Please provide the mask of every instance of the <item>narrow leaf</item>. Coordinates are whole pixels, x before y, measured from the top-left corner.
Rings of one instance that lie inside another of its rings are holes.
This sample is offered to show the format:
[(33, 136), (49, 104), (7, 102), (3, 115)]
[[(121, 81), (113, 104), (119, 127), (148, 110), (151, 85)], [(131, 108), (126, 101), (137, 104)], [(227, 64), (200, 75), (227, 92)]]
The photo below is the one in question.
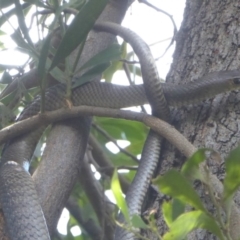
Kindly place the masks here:
[[(22, 36), (19, 29), (17, 29), (11, 36), (12, 40), (17, 44), (19, 48), (15, 48), (21, 52), (27, 53), (28, 54), (32, 54), (32, 50), (30, 46), (30, 45), (27, 44), (22, 37)], [(22, 47), (22, 51), (21, 49)]]
[(173, 208), (172, 207), (172, 202), (164, 202), (162, 206), (162, 210), (164, 219), (168, 227), (170, 227), (171, 223), (173, 222), (172, 213)]
[(45, 67), (48, 56), (49, 50), (50, 42), (52, 38), (52, 34), (49, 34), (45, 40), (43, 45), (42, 48), (39, 59), (38, 67), (37, 71), (38, 69), (38, 75), (41, 80), (42, 80), (46, 72), (46, 67)]
[[(107, 82), (111, 82), (112, 80), (112, 78), (114, 74), (117, 70), (122, 70), (123, 68), (123, 62), (121, 61), (113, 61), (110, 67), (103, 73), (103, 77), (106, 81)], [(120, 49), (120, 58), (123, 59), (124, 59), (127, 53), (126, 53), (127, 51), (127, 47), (125, 46), (127, 46), (126, 42), (123, 42)]]
[(199, 169), (199, 164), (205, 160), (206, 158), (206, 154), (205, 156), (206, 149), (200, 149), (197, 151), (186, 161), (181, 170), (182, 174), (187, 178), (192, 180), (196, 180), (197, 179), (204, 182), (205, 180), (202, 175)]
[(173, 222), (183, 213), (184, 213), (185, 208), (185, 204), (184, 204), (179, 200), (175, 198), (173, 198), (172, 201), (166, 202), (163, 203), (162, 208), (164, 219), (168, 226), (169, 227), (171, 226), (172, 222)]
[(119, 181), (118, 176), (118, 175), (116, 168), (112, 177), (111, 184), (111, 190), (112, 190), (117, 203), (117, 205), (123, 214), (126, 220), (129, 221), (129, 215), (128, 211), (127, 204), (124, 197), (123, 197)]
[(31, 46), (33, 46), (33, 44), (28, 32), (28, 29), (25, 22), (25, 18), (23, 13), (21, 4), (20, 4), (19, 0), (14, 0), (14, 1), (16, 12), (17, 17), (19, 26), (24, 36), (24, 37)]
[(1, 103), (2, 103), (7, 106), (8, 104), (14, 101), (15, 97), (17, 94), (17, 90), (14, 91), (10, 93), (6, 96), (1, 99)]
[(240, 184), (240, 147), (239, 147), (232, 151), (231, 151), (225, 162), (226, 166), (226, 176), (224, 180), (224, 192), (223, 197), (224, 195), (224, 201), (225, 201), (234, 194), (235, 191), (239, 188)]
[(1, 81), (2, 84), (10, 84), (8, 83), (12, 82), (12, 78), (10, 74), (8, 73), (10, 72), (5, 71), (2, 76)]
[(1, 102), (0, 103), (0, 114), (1, 122), (4, 126), (9, 120), (13, 120), (15, 117), (11, 109), (10, 109)]
[(163, 240), (180, 240), (184, 239), (187, 235), (187, 234), (196, 229), (205, 229), (211, 232), (217, 236), (220, 240), (224, 240), (224, 237), (219, 226), (217, 224), (214, 218), (211, 217), (205, 213), (201, 211), (193, 211), (183, 214), (178, 218), (171, 224), (170, 231), (163, 236)]
[(56, 66), (72, 52), (86, 37), (88, 33), (92, 28), (96, 20), (99, 16), (105, 7), (108, 2), (108, 0), (89, 0), (84, 7), (82, 7), (80, 11), (76, 16), (72, 22), (67, 30), (53, 59), (52, 65), (51, 65), (50, 69), (54, 68)]
[(82, 85), (93, 80), (98, 76), (102, 74), (103, 71), (107, 69), (110, 65), (110, 63), (105, 63), (98, 65), (88, 70), (84, 75), (77, 79), (76, 78), (72, 87), (73, 89)]
[(146, 229), (148, 228), (147, 224), (143, 221), (141, 217), (137, 215), (133, 215), (131, 218), (132, 226), (138, 228)]
[(178, 171), (174, 170), (169, 170), (165, 175), (154, 180), (154, 184), (158, 185), (161, 192), (163, 192), (163, 193), (179, 199), (184, 202), (184, 203), (189, 204), (197, 209), (204, 211), (206, 211), (199, 197), (187, 179), (181, 175)]
[(173, 221), (179, 217), (183, 212), (184, 214), (185, 208), (185, 204), (182, 204), (184, 203), (179, 200), (180, 199), (173, 198), (172, 203), (172, 219)]
[[(66, 84), (67, 76), (60, 68), (56, 67), (54, 69), (50, 71), (50, 73), (55, 79), (61, 83), (62, 83)], [(49, 68), (52, 62), (49, 58), (47, 58), (46, 63), (46, 69), (50, 69)]]
[(120, 46), (121, 45), (115, 44), (112, 45), (106, 49), (105, 49), (93, 57), (88, 61), (80, 68), (81, 70), (85, 68), (93, 67), (97, 65), (99, 65), (105, 63), (110, 63), (108, 62), (119, 60), (121, 55)]

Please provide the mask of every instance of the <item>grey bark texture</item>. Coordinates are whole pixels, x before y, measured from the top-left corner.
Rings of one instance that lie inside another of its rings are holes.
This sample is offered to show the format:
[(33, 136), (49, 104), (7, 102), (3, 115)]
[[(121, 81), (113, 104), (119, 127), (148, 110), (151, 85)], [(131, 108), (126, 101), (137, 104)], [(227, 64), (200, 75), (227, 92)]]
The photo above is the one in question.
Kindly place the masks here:
[[(228, 0), (224, 1), (220, 0), (213, 1), (201, 0), (187, 0), (182, 25), (176, 37), (176, 49), (173, 58), (173, 62), (166, 81), (170, 83), (181, 84), (187, 83), (197, 79), (210, 72), (235, 69), (239, 68), (239, 62), (240, 54), (239, 50), (240, 42), (240, 30), (239, 26), (240, 22), (240, 2), (237, 0)], [(207, 147), (218, 151), (221, 155), (221, 161), (209, 159), (207, 164), (213, 174), (217, 175), (221, 181), (224, 176), (224, 160), (230, 151), (239, 145), (239, 137), (240, 139), (239, 126), (240, 122), (238, 118), (240, 93), (234, 91), (217, 97), (194, 106), (187, 106), (180, 109), (172, 109), (171, 113), (172, 117), (172, 124), (190, 141), (198, 148)], [(186, 159), (176, 150), (173, 147), (166, 144), (161, 156), (162, 163), (158, 173), (161, 174), (172, 168), (180, 168)], [(204, 203), (211, 212), (215, 212), (213, 206), (203, 185), (196, 182), (197, 189)], [(218, 239), (207, 231), (197, 230), (189, 235), (189, 239)], [(162, 234), (167, 229), (161, 217), (161, 210), (159, 210), (158, 221), (159, 229)], [(238, 196), (235, 201), (238, 207), (240, 203), (240, 198)], [(150, 239), (155, 239), (157, 238), (149, 234)], [(161, 199), (157, 203), (161, 205)]]
[[(77, 174), (76, 170), (80, 167), (83, 160), (83, 156), (78, 156), (78, 161), (74, 161), (81, 147), (83, 153), (88, 141), (86, 137), (89, 133), (89, 128), (87, 131), (87, 127), (80, 127), (79, 132), (79, 143), (82, 144), (74, 149), (71, 146), (75, 136), (74, 131), (76, 126), (72, 125), (71, 120), (60, 124), (56, 124), (55, 128), (51, 133), (51, 138), (48, 142), (49, 145), (53, 144), (55, 149), (70, 149), (69, 154), (61, 154), (61, 162), (64, 162), (65, 167), (62, 169), (61, 174), (58, 175), (60, 185), (58, 185), (58, 188), (55, 187), (58, 181), (55, 181), (54, 172), (58, 167), (61, 168), (61, 164), (59, 160), (59, 154), (55, 155), (56, 151), (52, 151), (51, 147), (45, 149), (41, 165), (44, 170), (44, 162), (50, 163), (50, 160), (56, 164), (54, 168), (49, 169), (49, 171), (39, 171), (34, 174), (34, 178), (40, 198), (40, 202), (42, 206), (50, 233), (52, 235), (56, 226), (58, 219), (65, 204), (76, 181)], [(114, 38), (111, 34), (98, 33), (91, 31), (88, 37), (80, 60), (78, 64), (77, 68), (81, 66), (96, 54), (104, 49), (112, 43)], [(106, 21), (116, 22), (120, 24), (125, 14), (128, 4), (127, 6), (128, 1), (111, 0), (106, 7), (97, 21), (97, 22)], [(77, 51), (76, 49), (71, 55), (70, 61), (74, 62)], [(61, 196), (57, 199), (53, 198), (46, 199), (51, 195)], [(83, 122), (88, 120), (84, 117), (78, 120)], [(69, 177), (71, 175), (70, 179), (66, 181)], [(71, 158), (73, 162), (69, 161)], [(63, 147), (63, 140), (64, 142), (64, 148)], [(68, 130), (70, 134), (67, 134)], [(112, 235), (111, 237), (108, 239), (112, 239)], [(61, 130), (62, 127), (64, 131)], [(45, 184), (41, 183), (45, 182)]]

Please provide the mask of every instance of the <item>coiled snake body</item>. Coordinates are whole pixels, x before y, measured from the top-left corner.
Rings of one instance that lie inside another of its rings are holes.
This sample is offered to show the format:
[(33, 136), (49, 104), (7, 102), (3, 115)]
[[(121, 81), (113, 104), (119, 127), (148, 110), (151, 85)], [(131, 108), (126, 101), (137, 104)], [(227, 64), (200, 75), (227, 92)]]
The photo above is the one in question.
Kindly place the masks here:
[[(138, 55), (144, 80), (144, 85), (134, 86), (118, 86), (106, 83), (89, 83), (74, 90), (72, 96), (73, 105), (85, 105), (112, 108), (121, 108), (145, 104), (149, 101), (153, 109), (153, 114), (166, 120), (169, 118), (168, 105), (178, 106), (184, 104), (195, 103), (220, 93), (240, 88), (240, 71), (237, 70), (213, 73), (196, 82), (186, 85), (178, 86), (165, 84), (159, 85), (154, 61), (151, 56), (148, 46), (135, 34), (129, 30), (115, 24), (103, 23), (95, 27), (96, 30), (109, 32), (121, 36), (133, 46)], [(5, 148), (1, 159), (0, 180), (0, 199), (2, 208), (5, 216), (10, 237), (14, 240), (33, 239), (50, 239), (44, 217), (42, 213), (41, 207), (38, 201), (37, 194), (30, 176), (25, 170), (28, 170), (29, 163), (34, 149), (45, 127), (41, 128), (10, 141)], [(154, 133), (151, 130), (143, 152), (143, 157), (139, 166), (139, 171), (141, 175), (141, 179), (136, 181), (131, 185), (130, 192), (127, 196), (127, 200), (130, 210), (130, 214), (140, 213), (143, 201), (159, 155), (160, 147), (160, 138)], [(46, 94), (46, 111), (51, 111), (66, 106), (65, 89), (64, 85), (58, 85), (49, 89)], [(41, 101), (40, 97), (36, 97), (32, 104), (25, 108), (18, 120), (22, 120), (38, 113), (40, 109), (40, 105)], [(118, 229), (116, 233), (116, 239), (134, 239), (134, 234)], [(149, 157), (153, 155), (154, 161), (147, 162)]]

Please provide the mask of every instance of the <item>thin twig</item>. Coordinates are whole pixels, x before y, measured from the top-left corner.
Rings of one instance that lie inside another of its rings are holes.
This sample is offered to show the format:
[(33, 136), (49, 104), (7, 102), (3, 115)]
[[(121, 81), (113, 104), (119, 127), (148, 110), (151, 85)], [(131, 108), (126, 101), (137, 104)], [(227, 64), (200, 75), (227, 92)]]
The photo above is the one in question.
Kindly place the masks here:
[(116, 140), (112, 137), (103, 129), (95, 123), (92, 123), (92, 126), (107, 139), (115, 144), (119, 150), (121, 152), (133, 159), (135, 162), (139, 163), (139, 161), (136, 156), (135, 156), (123, 148), (119, 146), (119, 145)]
[[(81, 166), (79, 172), (79, 176), (78, 174), (80, 184), (84, 190), (91, 204), (94, 209), (98, 219), (100, 225), (103, 230), (103, 233), (107, 239), (111, 239), (113, 234), (113, 219), (109, 216), (111, 216), (114, 208), (113, 208), (112, 204), (109, 204), (109, 199), (105, 196), (104, 191), (99, 181), (97, 181), (95, 177), (94, 177), (89, 164), (88, 154), (85, 154), (83, 161), (81, 162)], [(102, 239), (103, 236), (98, 239)]]
[(174, 37), (177, 32), (177, 27), (172, 15), (161, 9), (153, 5), (146, 0), (139, 0), (140, 3), (143, 3), (159, 12), (160, 12), (168, 16), (172, 22), (174, 29)]
[(67, 208), (71, 214), (84, 229), (91, 237), (94, 240), (98, 240), (102, 233), (101, 229), (100, 228), (95, 222), (94, 220), (89, 217), (88, 219), (84, 219), (87, 217), (84, 214), (77, 201), (71, 196), (70, 197), (67, 202), (66, 205)]
[[(97, 170), (98, 171), (103, 174), (106, 174), (111, 179), (115, 168), (111, 161), (105, 153), (102, 148), (102, 147), (95, 137), (91, 134), (90, 133), (89, 140), (89, 144), (91, 145), (92, 149), (92, 156), (96, 162), (96, 165), (94, 164)], [(129, 183), (126, 179), (125, 177), (120, 174), (118, 174), (119, 176), (119, 180), (121, 185), (122, 191), (126, 194), (127, 191), (129, 187)]]
[(133, 65), (136, 64), (140, 64), (140, 62), (135, 60), (133, 61), (132, 61), (125, 59), (121, 59), (118, 61), (122, 61), (121, 62)]
[(143, 3), (159, 12), (160, 12), (168, 16), (170, 19), (173, 25), (173, 28), (174, 30), (172, 39), (170, 43), (162, 55), (156, 59), (156, 61), (163, 57), (169, 49), (173, 44), (175, 40), (177, 33), (178, 32), (177, 27), (172, 15), (165, 11), (157, 7), (150, 3), (146, 0), (139, 0), (140, 3)]

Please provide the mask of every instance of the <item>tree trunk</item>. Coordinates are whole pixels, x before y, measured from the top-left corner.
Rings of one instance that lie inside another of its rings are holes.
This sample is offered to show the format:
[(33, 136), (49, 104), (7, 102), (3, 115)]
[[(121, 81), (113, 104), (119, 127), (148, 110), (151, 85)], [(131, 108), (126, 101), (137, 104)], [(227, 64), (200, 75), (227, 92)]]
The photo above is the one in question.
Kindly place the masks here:
[[(184, 16), (181, 28), (176, 39), (176, 49), (173, 58), (173, 62), (167, 78), (167, 83), (186, 84), (203, 76), (210, 72), (235, 69), (239, 68), (239, 57), (240, 31), (239, 27), (240, 21), (240, 2), (237, 0), (228, 0), (224, 1), (220, 0), (213, 1), (193, 0), (187, 0)], [(172, 109), (171, 113), (172, 117), (172, 124), (191, 142), (198, 148), (207, 147), (219, 152), (222, 158), (222, 162), (211, 160), (206, 163), (213, 174), (217, 175), (219, 179), (223, 179), (224, 175), (224, 158), (228, 155), (229, 151), (238, 146), (239, 138), (239, 131), (238, 133), (239, 122), (238, 118), (239, 112), (239, 107), (237, 103), (240, 97), (238, 92), (234, 91), (226, 94), (219, 95), (214, 98), (193, 106), (188, 106), (177, 109)], [(162, 154), (163, 163), (159, 172), (161, 174), (172, 168), (180, 168), (183, 163), (186, 159), (173, 147), (166, 144)], [(189, 239), (216, 239), (216, 237), (206, 232), (197, 230), (193, 233)], [(208, 209), (213, 210), (213, 207), (204, 189), (202, 184), (198, 184), (200, 194), (203, 200)], [(167, 229), (159, 216), (159, 224), (161, 233)], [(151, 235), (150, 239), (155, 239)], [(239, 198), (237, 202), (239, 206)]]

